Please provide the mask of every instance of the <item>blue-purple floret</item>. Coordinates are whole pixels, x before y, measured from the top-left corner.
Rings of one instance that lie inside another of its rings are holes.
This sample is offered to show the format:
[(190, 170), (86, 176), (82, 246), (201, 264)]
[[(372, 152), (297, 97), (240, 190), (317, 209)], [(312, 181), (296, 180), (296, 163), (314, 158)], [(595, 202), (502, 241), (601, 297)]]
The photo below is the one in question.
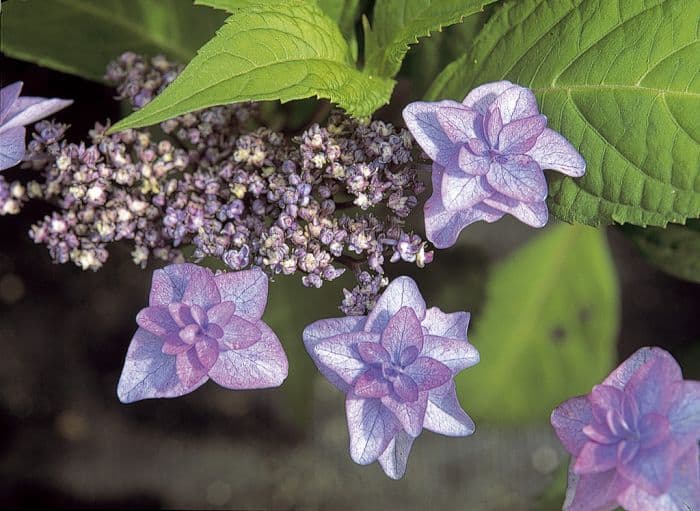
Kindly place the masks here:
[[(133, 241), (133, 261), (143, 266), (153, 257), (171, 263), (215, 257), (235, 271), (258, 266), (271, 275), (300, 273), (305, 286), (320, 287), (349, 269), (356, 275), (357, 285), (347, 292), (341, 309), (348, 314), (365, 314), (372, 306), (380, 290), (388, 283), (384, 276), (384, 263), (402, 260), (423, 266), (433, 259), (422, 238), (404, 229), (404, 219), (410, 214), (424, 188), (412, 167), (412, 139), (409, 133), (384, 122), (361, 123), (334, 112), (323, 127), (315, 123), (299, 136), (289, 136), (260, 126), (259, 108), (254, 104), (238, 104), (211, 108), (166, 121), (160, 125), (169, 138), (159, 140), (147, 131), (128, 130), (107, 136), (105, 126), (97, 124), (86, 144), (67, 143), (64, 138), (66, 126), (47, 122), (37, 124), (26, 163), (44, 175), (23, 188), (0, 181), (0, 210), (5, 214), (16, 213), (29, 198), (41, 198), (57, 206), (57, 211), (32, 227), (30, 235), (38, 243), (46, 244), (55, 262), (73, 262), (84, 269), (98, 270), (108, 258), (108, 243), (121, 240)], [(109, 67), (106, 78), (117, 84), (118, 98), (128, 100), (134, 108), (141, 108), (174, 79), (181, 69), (159, 56), (149, 61), (127, 52)]]

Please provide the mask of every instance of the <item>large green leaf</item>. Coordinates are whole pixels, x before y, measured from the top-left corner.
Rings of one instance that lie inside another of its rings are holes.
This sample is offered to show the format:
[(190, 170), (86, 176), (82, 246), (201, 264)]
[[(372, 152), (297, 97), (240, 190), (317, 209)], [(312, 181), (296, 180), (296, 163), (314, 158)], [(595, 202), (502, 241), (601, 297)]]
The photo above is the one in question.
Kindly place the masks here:
[(469, 338), (480, 351), (481, 363), (463, 372), (457, 378), (458, 393), (465, 408), (477, 419), (496, 421), (547, 420), (552, 409), (560, 402), (572, 396), (589, 392), (592, 386), (602, 380), (612, 367), (615, 354), (615, 341), (618, 323), (618, 294), (616, 277), (603, 231), (588, 227), (560, 224), (543, 233), (494, 268), (486, 286), (486, 304), (482, 314), (474, 319), (474, 330)]
[(587, 160), (587, 175), (579, 179), (550, 175), (550, 208), (556, 216), (567, 221), (596, 225), (616, 222), (662, 226), (669, 222), (681, 223), (700, 214), (700, 23), (700, 3), (696, 0), (523, 0), (506, 4), (496, 13), (464, 56), (446, 68), (436, 80), (428, 94), (429, 99), (447, 98), (462, 99), (470, 89), (484, 83), (505, 78), (533, 89), (552, 127), (567, 136)]
[(224, 20), (224, 14), (208, 9), (195, 8), (190, 0), (111, 0), (107, 2), (91, 0), (13, 0), (2, 3), (2, 29), (0, 33), (2, 52), (11, 57), (37, 63), (44, 66), (96, 80), (101, 80), (108, 63), (127, 50), (147, 55), (164, 54), (174, 60), (185, 63), (195, 54), (196, 50), (212, 36)]
[(647, 260), (669, 274), (690, 281), (700, 283), (700, 220), (689, 220), (686, 225), (669, 224), (665, 229), (652, 227), (647, 228), (629, 227), (625, 229), (635, 242)]
[(149, 104), (115, 125), (113, 131), (149, 125), (192, 111), (216, 105), (252, 100), (278, 100), (286, 101), (314, 96), (328, 98), (356, 116), (366, 116), (388, 101), (392, 85), (389, 81), (371, 77), (359, 71), (354, 67), (348, 46), (335, 23), (315, 5), (301, 0), (284, 0), (275, 5), (246, 8), (233, 13), (211, 41), (204, 45), (178, 78)]
[(376, 76), (392, 77), (397, 74), (410, 45), (418, 42), (418, 38), (423, 37), (446, 26), (461, 22), (464, 17), (481, 11), (485, 5), (496, 0), (378, 0), (374, 8), (372, 28), (365, 24), (366, 55), (365, 60), (365, 71)]

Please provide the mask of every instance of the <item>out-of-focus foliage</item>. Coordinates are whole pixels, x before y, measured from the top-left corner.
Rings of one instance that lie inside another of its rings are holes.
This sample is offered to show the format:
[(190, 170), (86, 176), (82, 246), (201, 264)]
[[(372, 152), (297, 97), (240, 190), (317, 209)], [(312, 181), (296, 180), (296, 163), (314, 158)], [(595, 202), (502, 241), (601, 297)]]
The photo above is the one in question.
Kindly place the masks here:
[(469, 338), (481, 353), (481, 363), (457, 377), (457, 387), (461, 402), (476, 421), (546, 421), (555, 406), (571, 396), (586, 393), (609, 372), (614, 362), (616, 336), (618, 324), (618, 290), (614, 269), (603, 232), (589, 227), (558, 225), (540, 235), (494, 268), (486, 287), (486, 302), (482, 315), (474, 318)]
[(13, 0), (2, 3), (2, 28), (0, 35), (2, 52), (9, 56), (94, 80), (102, 80), (107, 64), (126, 50), (146, 55), (164, 54), (172, 60), (185, 63), (195, 55), (197, 49), (209, 39), (223, 22), (225, 14), (214, 10), (194, 7), (191, 0), (111, 0), (107, 1), (81, 0)]
[(629, 226), (624, 229), (634, 241), (639, 249), (648, 261), (657, 266), (664, 271), (676, 277), (694, 282), (700, 283), (700, 220), (696, 219), (687, 221), (686, 225), (669, 224), (665, 229), (652, 227), (644, 228)]
[(464, 55), (445, 69), (436, 80), (428, 94), (430, 100), (449, 98), (460, 100), (475, 86), (504, 78), (533, 89), (552, 128), (562, 133), (576, 146), (587, 161), (587, 174), (579, 179), (551, 175), (549, 208), (560, 219), (592, 225), (617, 223), (663, 226), (668, 222), (683, 222), (700, 214), (700, 82), (697, 71), (700, 66), (700, 42), (697, 21), (700, 17), (700, 3), (695, 0), (618, 0), (603, 2), (596, 0), (522, 0), (505, 3), (496, 12)]

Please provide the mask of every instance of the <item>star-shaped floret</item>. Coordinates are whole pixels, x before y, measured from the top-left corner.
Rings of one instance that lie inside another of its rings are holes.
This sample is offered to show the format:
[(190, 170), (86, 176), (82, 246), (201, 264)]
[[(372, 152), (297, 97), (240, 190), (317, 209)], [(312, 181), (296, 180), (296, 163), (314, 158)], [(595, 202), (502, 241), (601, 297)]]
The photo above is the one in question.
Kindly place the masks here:
[(548, 211), (546, 206), (547, 186), (543, 170), (552, 169), (574, 177), (581, 177), (585, 171), (585, 161), (571, 144), (562, 136), (547, 127), (547, 118), (539, 113), (535, 96), (529, 89), (504, 81), (481, 85), (469, 93), (462, 103), (451, 101), (410, 103), (404, 110), (403, 115), (407, 125), (418, 143), (433, 161), (433, 194), (425, 206), (426, 232), (429, 240), (441, 249), (453, 245), (462, 229), (476, 221), (494, 222), (507, 213), (534, 227), (543, 227), (548, 221)]
[(233, 389), (253, 389), (279, 386), (287, 376), (288, 364), (286, 356), (276, 335), (261, 319), (266, 304), (268, 280), (263, 271), (256, 269), (215, 275), (208, 269), (192, 264), (175, 264), (154, 272), (149, 305), (137, 315), (138, 328), (129, 347), (117, 392), (120, 400), (127, 403), (142, 399), (179, 396), (195, 390), (210, 378), (222, 386)]
[(346, 395), (346, 413), (350, 437), (350, 451), (352, 459), (359, 464), (367, 464), (377, 461), (391, 478), (401, 478), (405, 471), (408, 455), (414, 440), (424, 428), (450, 436), (465, 436), (474, 432), (474, 424), (462, 409), (457, 399), (453, 378), (459, 371), (479, 362), (478, 352), (465, 338), (470, 314), (463, 312), (446, 314), (435, 308), (428, 309), (414, 281), (407, 277), (399, 277), (387, 287), (368, 316), (354, 316), (321, 320), (306, 327), (303, 336), (307, 350), (323, 375)]

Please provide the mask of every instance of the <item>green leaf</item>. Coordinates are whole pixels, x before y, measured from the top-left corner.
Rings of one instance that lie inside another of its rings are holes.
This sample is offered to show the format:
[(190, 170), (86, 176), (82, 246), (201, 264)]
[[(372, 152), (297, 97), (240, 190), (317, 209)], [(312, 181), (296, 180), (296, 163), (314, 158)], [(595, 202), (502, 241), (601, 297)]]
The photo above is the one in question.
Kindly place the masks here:
[(476, 420), (505, 421), (547, 421), (554, 406), (570, 397), (589, 392), (592, 386), (603, 379), (614, 363), (616, 334), (618, 325), (618, 294), (616, 276), (603, 231), (588, 227), (559, 224), (541, 234), (493, 269), (486, 287), (486, 303), (482, 314), (474, 320), (474, 330), (469, 338), (481, 353), (481, 363), (463, 372), (457, 378), (458, 391), (465, 408)]
[(445, 66), (463, 54), (464, 48), (471, 44), (473, 40), (479, 32), (488, 18), (486, 11), (466, 17), (462, 23), (453, 25), (440, 32), (435, 32), (429, 37), (424, 39), (411, 51), (407, 55), (402, 65), (399, 78), (404, 77), (409, 78), (411, 83), (409, 100), (418, 100), (423, 97), (434, 79)]
[(359, 11), (360, 4), (360, 0), (318, 0), (318, 4), (325, 13), (337, 23), (344, 36), (350, 41), (354, 39), (354, 31)]
[(2, 52), (11, 57), (32, 62), (54, 69), (94, 80), (101, 81), (108, 63), (126, 50), (146, 55), (164, 54), (175, 61), (187, 63), (201, 45), (208, 40), (224, 20), (224, 15), (215, 11), (193, 7), (191, 0), (112, 0), (108, 2), (97, 2), (93, 0), (15, 0), (2, 3), (2, 29), (0, 33)]
[(644, 228), (629, 226), (624, 229), (634, 241), (639, 249), (648, 261), (667, 273), (679, 278), (693, 282), (700, 283), (700, 220), (689, 220), (686, 225), (669, 224), (665, 229), (652, 227)]
[(278, 100), (286, 101), (314, 96), (327, 98), (343, 107), (352, 115), (367, 116), (388, 101), (392, 86), (390, 81), (371, 77), (357, 70), (352, 63), (349, 49), (336, 24), (316, 6), (300, 0), (283, 0), (277, 5), (240, 10), (231, 15), (215, 37), (200, 49), (197, 55), (174, 82), (146, 106), (115, 125), (111, 131), (150, 125), (196, 110), (217, 105), (252, 100)]
[(391, 78), (397, 74), (410, 45), (418, 42), (418, 38), (428, 36), (432, 32), (453, 24), (461, 22), (464, 17), (481, 11), (485, 5), (495, 0), (378, 0), (374, 8), (372, 28), (365, 24), (366, 56), (365, 69), (369, 74)]
[(483, 83), (504, 79), (533, 88), (552, 128), (563, 133), (579, 150), (587, 161), (587, 174), (579, 179), (550, 174), (550, 208), (557, 217), (567, 221), (598, 225), (616, 222), (662, 226), (669, 222), (684, 223), (685, 219), (700, 216), (700, 99), (700, 3), (696, 0), (575, 0), (523, 0), (502, 5), (464, 56), (446, 68), (436, 80), (428, 94), (429, 99), (446, 98), (462, 99), (469, 90)]

